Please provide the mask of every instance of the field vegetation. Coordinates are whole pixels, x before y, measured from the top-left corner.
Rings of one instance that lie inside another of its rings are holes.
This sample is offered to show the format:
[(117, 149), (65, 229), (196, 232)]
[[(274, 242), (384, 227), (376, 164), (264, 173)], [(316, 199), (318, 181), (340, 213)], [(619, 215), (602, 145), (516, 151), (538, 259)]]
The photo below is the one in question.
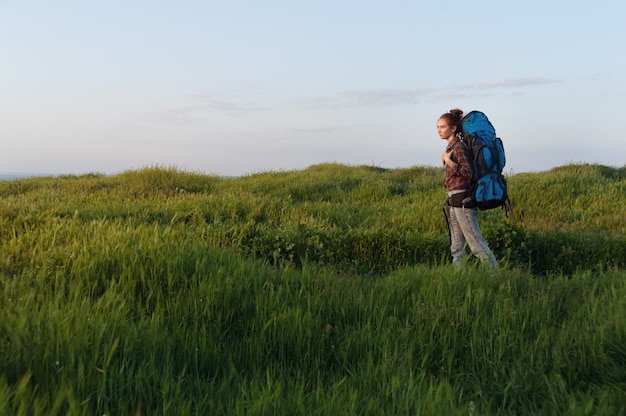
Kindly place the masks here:
[(322, 163), (300, 171), (264, 172), (237, 178), (224, 178), (157, 166), (112, 175), (88, 174), (0, 181), (0, 414), (15, 415), (209, 415), (425, 415), (554, 414), (585, 415), (626, 414), (626, 169), (588, 164), (568, 165), (544, 172), (507, 175), (514, 211), (495, 210), (478, 213), (483, 232), (499, 261), (499, 273), (491, 274), (473, 261), (460, 271), (450, 266), (449, 241), (443, 211), (442, 169), (427, 167), (397, 169)]

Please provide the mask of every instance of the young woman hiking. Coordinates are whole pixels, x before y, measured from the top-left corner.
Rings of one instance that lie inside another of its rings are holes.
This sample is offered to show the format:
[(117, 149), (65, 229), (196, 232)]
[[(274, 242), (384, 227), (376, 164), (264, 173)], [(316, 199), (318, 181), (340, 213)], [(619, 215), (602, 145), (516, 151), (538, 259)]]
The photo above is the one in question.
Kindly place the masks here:
[(438, 121), (437, 126), (439, 137), (447, 142), (446, 148), (442, 154), (442, 161), (445, 168), (444, 186), (447, 193), (447, 200), (449, 207), (449, 228), (451, 244), (451, 253), (454, 265), (458, 267), (462, 266), (465, 255), (465, 244), (467, 243), (472, 253), (493, 270), (496, 266), (496, 260), (482, 234), (476, 218), (476, 208), (468, 206), (462, 201), (469, 195), (472, 185), (474, 170), (470, 152), (466, 145), (460, 140), (461, 122), (463, 111), (458, 109), (453, 109), (441, 116)]

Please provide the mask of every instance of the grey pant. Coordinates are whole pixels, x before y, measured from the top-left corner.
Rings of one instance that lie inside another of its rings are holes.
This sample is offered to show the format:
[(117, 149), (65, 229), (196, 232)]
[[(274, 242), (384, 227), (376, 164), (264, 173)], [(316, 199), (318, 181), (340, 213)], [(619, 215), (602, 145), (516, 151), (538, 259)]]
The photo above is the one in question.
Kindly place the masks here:
[(454, 266), (461, 267), (466, 254), (465, 249), (465, 243), (467, 243), (472, 253), (493, 270), (496, 266), (496, 260), (482, 234), (476, 216), (476, 208), (450, 207), (450, 220), (451, 254), (453, 258)]

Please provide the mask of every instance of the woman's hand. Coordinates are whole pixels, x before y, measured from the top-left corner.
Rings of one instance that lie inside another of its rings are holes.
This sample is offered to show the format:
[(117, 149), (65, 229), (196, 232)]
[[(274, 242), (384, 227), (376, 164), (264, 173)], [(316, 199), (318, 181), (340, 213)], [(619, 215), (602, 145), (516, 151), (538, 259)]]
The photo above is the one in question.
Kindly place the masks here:
[(451, 152), (445, 151), (442, 154), (442, 161), (444, 166), (448, 166), (453, 169), (457, 169), (458, 165), (458, 163), (451, 159)]
[(453, 167), (456, 165), (450, 158), (450, 156), (451, 152), (446, 151), (448, 150), (443, 150), (445, 151), (442, 154), (442, 161), (444, 166), (449, 165), (447, 166)]

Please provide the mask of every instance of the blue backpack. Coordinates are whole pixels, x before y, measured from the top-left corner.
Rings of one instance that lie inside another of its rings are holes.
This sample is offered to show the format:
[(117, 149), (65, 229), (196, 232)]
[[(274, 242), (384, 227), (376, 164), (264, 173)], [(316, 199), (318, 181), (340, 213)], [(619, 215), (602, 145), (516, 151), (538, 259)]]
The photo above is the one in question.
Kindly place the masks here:
[(486, 210), (502, 206), (508, 214), (510, 207), (506, 181), (502, 173), (506, 160), (502, 139), (496, 136), (495, 129), (485, 114), (479, 111), (471, 111), (461, 120), (462, 126), (461, 139), (471, 152), (474, 163), (474, 169), (475, 179), (471, 197), (475, 206), (479, 209)]

